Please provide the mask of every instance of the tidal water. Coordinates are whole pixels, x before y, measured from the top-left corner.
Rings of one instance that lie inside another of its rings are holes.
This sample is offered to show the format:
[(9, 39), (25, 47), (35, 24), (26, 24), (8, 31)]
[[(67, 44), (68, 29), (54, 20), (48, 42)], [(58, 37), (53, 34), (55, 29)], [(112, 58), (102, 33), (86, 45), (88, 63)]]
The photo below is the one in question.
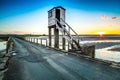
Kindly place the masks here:
[[(96, 49), (96, 58), (99, 58), (104, 60), (115, 61), (115, 62), (120, 62), (120, 44), (116, 44), (108, 47), (102, 48), (101, 49)], [(117, 50), (114, 50), (114, 49), (117, 49)], [(112, 50), (113, 49), (113, 50)]]
[(0, 50), (2, 50), (6, 49), (6, 41), (1, 41), (0, 44)]
[[(104, 60), (112, 61), (116, 62), (120, 62), (120, 36), (105, 36), (102, 38), (101, 38), (98, 36), (80, 36), (80, 41), (81, 39), (80, 44), (83, 45), (95, 45), (95, 49), (96, 47), (95, 52), (95, 58), (101, 59)], [(59, 45), (60, 44), (59, 48), (62, 49), (62, 38), (61, 36), (59, 40), (60, 41)], [(41, 36), (38, 38), (46, 38), (48, 42), (48, 36)], [(52, 47), (54, 47), (54, 36), (51, 38), (53, 38), (52, 41)], [(46, 45), (46, 41), (44, 40), (41, 42), (45, 45)], [(66, 51), (68, 48), (68, 44), (66, 41)], [(38, 39), (39, 45), (41, 43), (40, 39), (39, 41)]]

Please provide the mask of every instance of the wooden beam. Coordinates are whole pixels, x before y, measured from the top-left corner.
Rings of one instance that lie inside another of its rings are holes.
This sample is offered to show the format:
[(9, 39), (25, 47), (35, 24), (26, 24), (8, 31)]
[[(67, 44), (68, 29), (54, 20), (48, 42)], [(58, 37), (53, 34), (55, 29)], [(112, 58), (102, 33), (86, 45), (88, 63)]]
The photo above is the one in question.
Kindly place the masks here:
[(54, 29), (55, 41), (54, 39), (55, 43), (54, 41), (54, 46), (55, 48), (59, 48), (59, 31), (60, 30), (56, 29), (56, 26)]
[(48, 35), (49, 33), (49, 46), (51, 46), (52, 37), (50, 36), (52, 36), (51, 33), (51, 28), (49, 26), (48, 30), (49, 28), (48, 32), (49, 31)]

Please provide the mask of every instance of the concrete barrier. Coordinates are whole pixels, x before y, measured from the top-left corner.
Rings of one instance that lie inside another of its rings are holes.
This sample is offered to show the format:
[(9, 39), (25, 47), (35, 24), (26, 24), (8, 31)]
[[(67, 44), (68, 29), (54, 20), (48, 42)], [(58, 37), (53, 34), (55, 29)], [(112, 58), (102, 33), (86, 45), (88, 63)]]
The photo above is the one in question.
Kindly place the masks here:
[(92, 57), (90, 58), (95, 58), (95, 45), (86, 45), (82, 46), (83, 55), (86, 55)]

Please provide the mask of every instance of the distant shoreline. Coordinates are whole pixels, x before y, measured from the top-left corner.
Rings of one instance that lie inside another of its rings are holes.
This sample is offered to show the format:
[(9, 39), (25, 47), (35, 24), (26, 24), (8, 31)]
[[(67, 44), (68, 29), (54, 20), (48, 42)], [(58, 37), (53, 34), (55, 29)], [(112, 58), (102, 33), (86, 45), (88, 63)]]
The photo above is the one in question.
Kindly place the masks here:
[[(0, 37), (7, 36), (7, 37), (10, 36), (48, 36), (48, 34), (0, 34)], [(77, 34), (80, 36), (99, 36), (99, 34)], [(104, 36), (120, 36), (120, 34), (104, 34)], [(73, 34), (73, 36), (74, 36), (74, 35)]]

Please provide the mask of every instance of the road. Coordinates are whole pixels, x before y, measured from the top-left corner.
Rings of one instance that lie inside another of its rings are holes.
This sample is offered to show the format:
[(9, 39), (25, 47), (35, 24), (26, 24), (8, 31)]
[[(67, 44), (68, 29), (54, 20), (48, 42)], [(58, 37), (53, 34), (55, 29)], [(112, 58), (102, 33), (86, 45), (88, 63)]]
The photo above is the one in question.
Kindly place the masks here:
[(107, 64), (100, 63), (86, 59), (82, 57), (78, 57), (73, 55), (67, 55), (66, 53), (49, 48), (36, 44), (31, 43), (15, 38), (13, 38), (13, 42), (14, 44), (13, 48), (15, 52), (13, 52), (17, 54), (11, 57), (9, 65), (8, 67), (8, 71), (5, 74), (4, 80), (120, 80), (120, 69), (113, 68), (111, 67)]

